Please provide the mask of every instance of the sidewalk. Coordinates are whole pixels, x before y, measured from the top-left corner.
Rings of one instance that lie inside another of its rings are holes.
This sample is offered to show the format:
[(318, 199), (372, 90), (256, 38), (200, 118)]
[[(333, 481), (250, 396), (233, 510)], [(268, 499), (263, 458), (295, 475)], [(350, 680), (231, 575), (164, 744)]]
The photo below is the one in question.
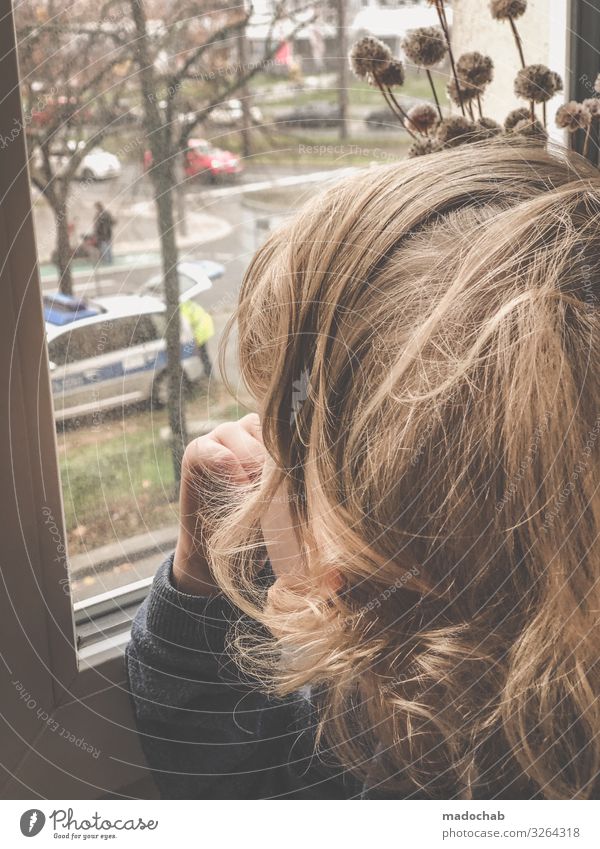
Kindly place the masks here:
[[(113, 275), (118, 272), (154, 268), (161, 265), (161, 256), (158, 236), (136, 241), (117, 241), (113, 264), (95, 264), (87, 260), (75, 259), (71, 268), (74, 280), (94, 280)], [(201, 245), (224, 238), (232, 231), (233, 227), (229, 222), (219, 217), (202, 212), (188, 211), (186, 217), (188, 235), (177, 237), (178, 246), (181, 253)], [(46, 261), (40, 264), (40, 275), (42, 286), (59, 282), (56, 266)]]
[(115, 566), (125, 563), (132, 564), (151, 554), (159, 561), (161, 556), (166, 556), (174, 547), (178, 533), (178, 525), (173, 525), (117, 541), (69, 558), (70, 573), (73, 579), (80, 579), (88, 575), (95, 575), (102, 572), (108, 571)]

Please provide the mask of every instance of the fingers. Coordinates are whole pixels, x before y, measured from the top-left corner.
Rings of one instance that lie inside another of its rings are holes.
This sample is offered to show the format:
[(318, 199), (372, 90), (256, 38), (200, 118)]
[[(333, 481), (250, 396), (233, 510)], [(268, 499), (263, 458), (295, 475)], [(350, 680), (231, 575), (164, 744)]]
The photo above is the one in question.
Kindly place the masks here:
[(238, 423), (228, 423), (218, 426), (213, 433), (213, 437), (218, 444), (233, 454), (237, 462), (248, 480), (255, 478), (261, 471), (265, 461), (266, 453), (260, 437), (260, 424), (257, 416), (247, 416)]
[(186, 449), (182, 470), (182, 477), (189, 484), (204, 487), (212, 479), (216, 478), (242, 485), (248, 483), (250, 479), (242, 464), (234, 452), (216, 440), (212, 434), (193, 441)]
[(263, 445), (262, 430), (259, 414), (255, 413), (251, 413), (239, 420), (238, 424), (245, 429), (258, 441)]
[(260, 473), (265, 460), (265, 450), (260, 437), (260, 421), (254, 413), (236, 422), (222, 424), (209, 434), (194, 440), (187, 446), (182, 465), (183, 477), (192, 479), (204, 474), (210, 473), (227, 478), (238, 484), (248, 483)]

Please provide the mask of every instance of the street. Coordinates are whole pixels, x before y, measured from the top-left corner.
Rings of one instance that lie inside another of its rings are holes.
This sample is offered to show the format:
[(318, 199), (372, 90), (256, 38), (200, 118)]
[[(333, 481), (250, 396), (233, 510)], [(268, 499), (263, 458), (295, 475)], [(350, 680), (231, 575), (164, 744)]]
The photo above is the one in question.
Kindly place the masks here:
[[(278, 225), (289, 211), (296, 208), (327, 180), (351, 172), (352, 167), (324, 171), (307, 168), (283, 166), (261, 166), (248, 169), (235, 184), (208, 185), (188, 180), (184, 200), (176, 209), (179, 215), (178, 238), (181, 258), (210, 259), (224, 264), (225, 274), (201, 300), (208, 310), (231, 312), (244, 271), (252, 255), (271, 229)], [(100, 200), (117, 219), (114, 237), (114, 265), (93, 267), (88, 263), (77, 261), (74, 266), (75, 292), (84, 296), (135, 293), (146, 280), (161, 269), (154, 203), (149, 182), (134, 165), (125, 165), (120, 177), (111, 181), (75, 185), (72, 199), (74, 240), (93, 228), (93, 203)], [(54, 225), (50, 210), (43, 198), (37, 196), (34, 207), (43, 292), (55, 291), (57, 286), (56, 269), (48, 262), (54, 243)], [(186, 211), (181, 215), (181, 204)], [(252, 201), (259, 196), (258, 204)]]
[[(147, 539), (147, 528), (175, 529), (172, 508), (165, 494), (172, 487), (166, 411), (149, 416), (147, 411), (131, 409), (103, 417), (101, 428), (86, 419), (59, 432), (58, 445), (66, 510), (74, 597), (80, 599), (105, 591), (108, 587), (149, 575), (156, 569), (157, 552), (121, 554), (121, 539)], [(197, 299), (214, 318), (215, 334), (208, 342), (209, 355), (216, 364), (223, 331), (236, 305), (241, 280), (252, 255), (273, 229), (326, 183), (356, 169), (350, 168), (318, 170), (313, 167), (256, 167), (248, 170), (236, 184), (207, 185), (189, 181), (184, 201), (177, 200), (179, 258), (209, 259), (223, 264), (225, 274)], [(103, 266), (78, 259), (72, 267), (76, 294), (93, 298), (105, 295), (135, 293), (162, 268), (154, 204), (149, 183), (129, 164), (117, 180), (74, 185), (72, 201), (74, 231), (78, 236), (92, 228), (94, 203), (100, 200), (117, 220), (114, 233), (114, 264)], [(202, 432), (210, 421), (242, 415), (245, 409), (237, 408), (215, 373), (215, 380), (187, 404), (189, 436)], [(57, 269), (48, 261), (54, 244), (54, 222), (46, 201), (38, 196), (34, 207), (43, 292), (57, 291)], [(244, 404), (234, 337), (226, 350), (225, 367), (228, 379)], [(100, 489), (105, 493), (106, 511), (98, 512), (95, 493)], [(100, 562), (103, 550), (116, 550), (106, 565)], [(122, 478), (121, 468), (132, 469)]]
[[(328, 180), (334, 180), (356, 169), (352, 168), (317, 170), (313, 167), (261, 166), (247, 169), (238, 182), (212, 186), (188, 179), (183, 204), (186, 214), (179, 218), (178, 239), (181, 259), (210, 259), (223, 264), (225, 272), (198, 301), (213, 315), (216, 332), (208, 347), (212, 358), (216, 362), (221, 334), (236, 304), (240, 284), (249, 261), (266, 236)], [(137, 293), (146, 281), (161, 270), (161, 260), (154, 203), (149, 182), (134, 165), (125, 165), (120, 177), (114, 180), (89, 184), (75, 184), (72, 203), (74, 229), (78, 237), (92, 228), (94, 203), (99, 199), (117, 219), (114, 237), (114, 263), (107, 266), (77, 260), (72, 267), (76, 294), (90, 297), (106, 295)], [(54, 223), (49, 207), (42, 197), (37, 197), (34, 208), (42, 288), (44, 292), (56, 291), (58, 281), (56, 268), (48, 260), (54, 244)], [(226, 366), (228, 375), (236, 381), (238, 372), (234, 346), (227, 351)], [(176, 210), (181, 215), (181, 202)]]

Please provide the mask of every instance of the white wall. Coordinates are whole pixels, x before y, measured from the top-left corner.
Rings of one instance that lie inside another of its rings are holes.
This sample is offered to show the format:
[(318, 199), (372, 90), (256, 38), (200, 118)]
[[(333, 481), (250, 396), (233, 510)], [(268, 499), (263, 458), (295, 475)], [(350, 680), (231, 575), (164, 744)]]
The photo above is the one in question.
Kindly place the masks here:
[[(485, 114), (500, 121), (512, 109), (526, 104), (514, 96), (513, 81), (520, 66), (517, 50), (509, 23), (492, 20), (487, 0), (454, 0), (453, 44), (457, 56), (466, 51), (477, 50), (492, 57), (495, 65), (495, 77), (486, 94), (484, 102)], [(526, 64), (542, 63), (561, 74), (564, 81), (566, 76), (568, 0), (529, 0), (526, 13), (516, 22), (522, 39)], [(563, 92), (548, 104), (549, 131), (555, 139), (562, 140), (564, 134), (554, 127), (554, 116), (559, 105), (564, 102), (565, 96)]]

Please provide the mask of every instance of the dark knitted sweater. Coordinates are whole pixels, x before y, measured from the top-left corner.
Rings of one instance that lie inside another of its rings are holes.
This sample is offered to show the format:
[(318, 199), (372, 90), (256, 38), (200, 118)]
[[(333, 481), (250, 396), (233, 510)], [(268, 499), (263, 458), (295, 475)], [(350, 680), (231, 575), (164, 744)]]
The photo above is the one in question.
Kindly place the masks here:
[(358, 782), (346, 771), (324, 763), (314, 751), (314, 718), (310, 699), (299, 693), (283, 700), (267, 697), (240, 674), (224, 650), (229, 623), (241, 615), (221, 594), (209, 598), (181, 593), (171, 582), (172, 556), (158, 569), (150, 593), (135, 617), (126, 656), (127, 673), (143, 749), (163, 797), (176, 799), (357, 798), (366, 795)]

